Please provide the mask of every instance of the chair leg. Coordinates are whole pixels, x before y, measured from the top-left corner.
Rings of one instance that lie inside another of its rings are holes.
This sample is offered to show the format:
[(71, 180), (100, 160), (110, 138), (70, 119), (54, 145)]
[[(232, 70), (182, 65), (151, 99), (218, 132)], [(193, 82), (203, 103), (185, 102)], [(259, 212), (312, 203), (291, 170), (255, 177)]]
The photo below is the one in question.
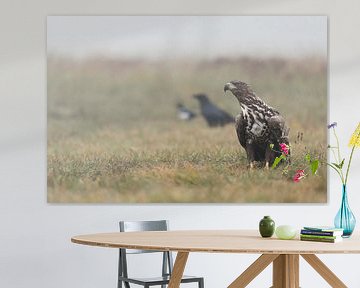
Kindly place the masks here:
[(204, 288), (204, 279), (200, 279), (198, 283), (198, 287), (200, 288)]

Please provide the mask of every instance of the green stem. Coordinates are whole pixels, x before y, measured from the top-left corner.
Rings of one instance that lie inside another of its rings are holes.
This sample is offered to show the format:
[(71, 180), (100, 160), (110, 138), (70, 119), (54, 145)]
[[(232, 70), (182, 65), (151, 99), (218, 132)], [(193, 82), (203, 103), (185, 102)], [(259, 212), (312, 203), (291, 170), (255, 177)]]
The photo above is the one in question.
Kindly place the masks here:
[[(335, 127), (333, 127), (333, 130), (337, 143), (338, 157), (339, 161), (340, 162), (342, 158), (341, 159), (340, 150), (339, 141), (338, 137), (336, 133)], [(341, 163), (337, 163), (339, 164)]]
[(340, 160), (337, 159), (334, 149), (330, 148), (331, 151), (337, 164), (340, 164)]
[[(333, 127), (333, 131), (336, 139), (337, 144), (338, 158), (338, 163), (336, 164), (340, 165), (342, 161), (341, 154), (340, 155), (340, 150), (339, 139), (336, 133), (335, 127)], [(346, 184), (346, 182), (344, 182), (344, 177), (342, 169), (342, 166), (340, 170), (339, 168), (340, 175), (341, 174), (340, 176), (343, 184)]]
[(347, 183), (348, 178), (349, 170), (351, 163), (354, 151), (356, 146), (354, 145), (351, 151), (350, 157), (349, 160), (347, 167), (346, 175), (344, 184), (346, 185)]
[(337, 168), (331, 164), (329, 163), (325, 163), (332, 168), (337, 172), (340, 177), (340, 178), (342, 182), (344, 186), (345, 184), (343, 177), (340, 173), (338, 168)]

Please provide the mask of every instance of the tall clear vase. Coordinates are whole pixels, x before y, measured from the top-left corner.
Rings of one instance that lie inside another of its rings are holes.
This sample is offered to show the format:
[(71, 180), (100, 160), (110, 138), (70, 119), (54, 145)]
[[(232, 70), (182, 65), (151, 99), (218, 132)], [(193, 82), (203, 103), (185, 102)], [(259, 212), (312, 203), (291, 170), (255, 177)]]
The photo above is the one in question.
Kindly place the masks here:
[(343, 237), (347, 238), (351, 236), (354, 230), (356, 224), (356, 220), (354, 215), (351, 210), (348, 203), (347, 190), (347, 189), (346, 185), (343, 185), (342, 190), (342, 197), (341, 206), (334, 220), (334, 224), (336, 228), (340, 228), (344, 229), (343, 233)]

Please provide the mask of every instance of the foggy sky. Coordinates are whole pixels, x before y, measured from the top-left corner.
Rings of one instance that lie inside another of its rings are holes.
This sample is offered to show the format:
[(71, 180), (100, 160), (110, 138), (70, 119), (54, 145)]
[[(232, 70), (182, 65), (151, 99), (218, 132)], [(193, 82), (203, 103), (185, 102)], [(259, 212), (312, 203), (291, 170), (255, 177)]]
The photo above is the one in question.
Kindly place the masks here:
[(265, 57), (272, 56), (289, 57), (318, 56), (327, 57), (327, 16), (321, 16), (47, 16), (47, 48), (49, 54), (58, 54), (78, 58), (103, 55), (134, 59), (147, 59), (154, 60), (164, 58), (191, 58), (210, 59), (220, 57), (237, 57), (246, 56)]

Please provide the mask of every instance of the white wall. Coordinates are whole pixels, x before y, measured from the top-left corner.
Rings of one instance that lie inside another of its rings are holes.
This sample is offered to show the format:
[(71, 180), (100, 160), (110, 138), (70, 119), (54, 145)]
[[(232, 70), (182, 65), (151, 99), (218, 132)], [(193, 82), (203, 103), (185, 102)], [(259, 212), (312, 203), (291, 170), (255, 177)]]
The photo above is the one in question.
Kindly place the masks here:
[[(70, 243), (70, 236), (77, 234), (116, 230), (118, 219), (151, 219), (168, 218), (172, 224), (172, 229), (185, 229), (256, 228), (259, 218), (270, 213), (278, 223), (288, 223), (298, 226), (308, 223), (331, 223), (340, 202), (340, 182), (332, 173), (329, 189), (329, 204), (325, 205), (125, 205), (50, 205), (46, 203), (46, 82), (45, 31), (46, 15), (65, 14), (237, 14), (255, 15), (300, 14), (329, 15), (330, 71), (330, 95), (329, 116), (330, 120), (339, 122), (339, 131), (345, 145), (350, 134), (359, 120), (360, 62), (359, 11), (360, 1), (274, 1), (219, 1), (211, 4), (204, 0), (195, 2), (190, 0), (173, 2), (165, 0), (142, 1), (138, 0), (128, 1), (115, 0), (93, 1), (26, 1), (14, 0), (3, 3), (0, 14), (0, 129), (1, 133), (0, 156), (0, 287), (62, 287), (116, 287), (116, 250), (79, 246)], [(212, 288), (225, 287), (254, 259), (256, 255), (224, 255), (194, 254), (190, 256), (187, 272), (206, 276), (206, 287)], [(360, 280), (357, 273), (360, 255), (320, 256), (350, 287), (360, 287)], [(350, 200), (355, 214), (360, 220), (360, 185), (357, 178), (360, 170), (360, 151), (357, 151), (349, 184)], [(301, 271), (301, 287), (328, 287), (303, 261)], [(270, 283), (270, 271), (268, 268), (250, 287), (268, 287)]]

